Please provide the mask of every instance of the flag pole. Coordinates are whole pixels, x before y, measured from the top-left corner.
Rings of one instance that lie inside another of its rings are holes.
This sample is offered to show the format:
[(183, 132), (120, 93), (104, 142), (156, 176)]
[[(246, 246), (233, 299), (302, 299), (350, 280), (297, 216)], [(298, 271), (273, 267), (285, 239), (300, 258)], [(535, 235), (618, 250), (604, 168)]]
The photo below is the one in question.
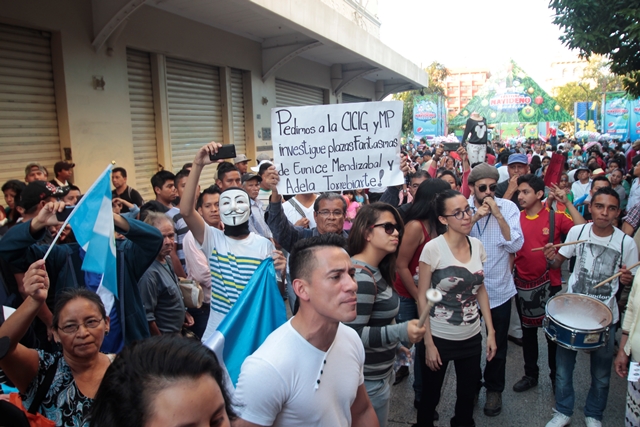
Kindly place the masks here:
[[(68, 223), (75, 213), (78, 207), (81, 206), (85, 199), (82, 197), (79, 202), (74, 208), (64, 222), (58, 231), (49, 247), (46, 252), (43, 258), (45, 261), (59, 238), (62, 232)], [(91, 186), (85, 193), (85, 195), (90, 193), (96, 185), (103, 177), (107, 173), (113, 168), (115, 161), (112, 161), (104, 171), (100, 175), (94, 182)]]

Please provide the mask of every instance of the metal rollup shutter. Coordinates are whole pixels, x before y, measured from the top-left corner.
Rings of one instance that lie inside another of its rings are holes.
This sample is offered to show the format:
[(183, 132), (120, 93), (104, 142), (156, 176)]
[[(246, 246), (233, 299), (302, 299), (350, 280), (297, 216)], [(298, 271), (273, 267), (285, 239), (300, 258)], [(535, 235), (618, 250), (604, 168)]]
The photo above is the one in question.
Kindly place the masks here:
[(61, 160), (61, 156), (51, 54), (51, 36), (48, 32), (4, 25), (0, 25), (0, 149), (3, 165), (0, 169), (0, 185), (10, 179), (24, 180), (24, 168), (30, 162), (39, 162), (48, 168), (50, 180), (54, 178), (53, 171), (54, 163)]
[(127, 61), (132, 130), (132, 136), (136, 177), (135, 187), (146, 201), (154, 199), (149, 179), (158, 171), (158, 162), (155, 115), (150, 56), (148, 53), (127, 49)]
[(342, 103), (352, 103), (369, 102), (372, 100), (370, 99), (356, 96), (347, 94), (346, 93), (342, 93)]
[[(221, 97), (219, 69), (216, 67), (167, 58), (166, 67), (167, 91), (172, 162), (174, 171), (178, 171), (185, 163), (192, 162), (199, 148), (209, 142), (214, 141), (223, 141), (222, 120), (222, 101)], [(215, 183), (216, 168), (211, 166), (204, 169), (200, 182), (203, 187)]]
[(246, 154), (245, 116), (244, 97), (243, 70), (231, 69), (230, 77), (231, 95), (232, 129), (233, 127), (233, 140), (236, 147), (236, 154)]
[(323, 90), (319, 88), (315, 88), (299, 84), (276, 79), (276, 108), (294, 106), (320, 105), (324, 104), (324, 97)]

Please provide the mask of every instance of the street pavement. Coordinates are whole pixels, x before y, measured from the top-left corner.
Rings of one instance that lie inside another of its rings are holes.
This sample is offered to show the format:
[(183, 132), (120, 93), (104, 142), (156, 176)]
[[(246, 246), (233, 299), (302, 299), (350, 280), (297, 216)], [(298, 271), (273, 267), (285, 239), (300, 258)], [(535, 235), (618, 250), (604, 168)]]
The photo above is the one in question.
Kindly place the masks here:
[[(495, 417), (486, 417), (483, 412), (485, 401), (485, 389), (481, 391), (477, 407), (474, 412), (476, 427), (543, 427), (552, 418), (552, 409), (555, 403), (548, 372), (546, 342), (542, 329), (539, 332), (539, 344), (540, 354), (538, 364), (540, 371), (539, 385), (525, 392), (517, 393), (512, 390), (513, 385), (524, 375), (522, 349), (509, 340), (506, 370), (506, 386), (502, 396), (502, 413)], [(417, 411), (414, 409), (413, 374), (392, 389), (391, 402), (388, 427), (406, 427), (416, 422)], [(589, 362), (588, 353), (578, 352), (574, 374), (574, 385), (576, 400), (571, 427), (585, 427), (583, 408), (590, 385)], [(624, 427), (625, 402), (627, 382), (616, 375), (612, 367), (609, 397), (602, 425), (606, 427)], [(450, 363), (447, 370), (440, 403), (437, 409), (441, 419), (433, 424), (443, 427), (451, 425), (449, 421), (453, 416), (456, 397), (455, 392), (456, 377), (453, 363)], [(618, 330), (617, 337), (619, 342), (620, 334)]]

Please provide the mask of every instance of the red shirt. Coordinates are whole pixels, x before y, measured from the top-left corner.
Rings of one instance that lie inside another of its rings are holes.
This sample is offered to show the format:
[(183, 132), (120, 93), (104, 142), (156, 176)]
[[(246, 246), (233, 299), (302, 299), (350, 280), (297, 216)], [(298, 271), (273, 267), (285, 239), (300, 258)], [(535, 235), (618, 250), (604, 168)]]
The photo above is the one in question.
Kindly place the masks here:
[[(531, 249), (545, 246), (549, 241), (550, 225), (549, 220), (550, 210), (545, 207), (534, 217), (528, 217), (525, 211), (521, 211), (520, 220), (522, 230), (524, 238), (524, 243), (520, 251), (516, 252), (515, 262), (515, 266), (518, 277), (526, 281), (531, 281), (536, 279), (543, 275), (547, 269), (547, 261), (543, 251), (531, 252)], [(555, 211), (554, 235), (553, 244), (561, 243), (561, 235), (566, 235), (574, 224), (570, 216), (563, 212)], [(561, 269), (552, 269), (550, 272), (551, 286), (561, 286)]]
[[(425, 238), (424, 243), (420, 244), (417, 248), (408, 266), (409, 271), (414, 275), (416, 274), (416, 271), (419, 265), (419, 260), (423, 250), (424, 246), (431, 240), (429, 235), (423, 223), (420, 222), (423, 232)], [(413, 298), (411, 295), (406, 289), (398, 273), (396, 273), (394, 284), (394, 288), (399, 295), (406, 298)]]

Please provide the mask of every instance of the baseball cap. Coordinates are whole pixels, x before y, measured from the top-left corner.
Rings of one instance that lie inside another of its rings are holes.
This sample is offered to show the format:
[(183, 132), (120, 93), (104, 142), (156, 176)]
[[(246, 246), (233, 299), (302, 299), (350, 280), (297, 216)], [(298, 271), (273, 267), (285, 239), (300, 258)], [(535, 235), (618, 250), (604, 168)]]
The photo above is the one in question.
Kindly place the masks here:
[(259, 172), (260, 168), (263, 164), (273, 164), (273, 162), (269, 159), (265, 159), (267, 160), (261, 160), (258, 166), (253, 167), (249, 168), (254, 172)]
[(257, 162), (261, 162), (266, 160), (272, 162), (272, 160), (270, 156), (266, 153), (259, 153), (256, 159)]
[(257, 179), (259, 183), (260, 182), (262, 181), (262, 177), (254, 173), (244, 173), (241, 178), (241, 182), (244, 183), (248, 181), (253, 179)]
[(54, 174), (58, 174), (60, 171), (64, 170), (68, 170), (75, 167), (75, 163), (64, 161), (60, 161), (54, 164)]
[(252, 159), (248, 159), (245, 154), (238, 155), (240, 156), (235, 157), (233, 163), (236, 164), (249, 161)]
[(517, 153), (518, 154), (513, 154), (509, 156), (508, 162), (508, 166), (515, 163), (528, 164), (528, 158), (525, 154)]
[(58, 187), (49, 182), (43, 181), (33, 181), (28, 184), (22, 192), (18, 204), (27, 211), (39, 203), (47, 198), (52, 197), (60, 198), (65, 196), (70, 191), (70, 187), (67, 186), (63, 187)]
[(36, 167), (41, 171), (46, 174), (47, 174), (47, 171), (45, 167), (41, 164), (37, 162), (30, 162), (25, 168), (25, 177), (28, 176), (31, 171), (34, 167)]

